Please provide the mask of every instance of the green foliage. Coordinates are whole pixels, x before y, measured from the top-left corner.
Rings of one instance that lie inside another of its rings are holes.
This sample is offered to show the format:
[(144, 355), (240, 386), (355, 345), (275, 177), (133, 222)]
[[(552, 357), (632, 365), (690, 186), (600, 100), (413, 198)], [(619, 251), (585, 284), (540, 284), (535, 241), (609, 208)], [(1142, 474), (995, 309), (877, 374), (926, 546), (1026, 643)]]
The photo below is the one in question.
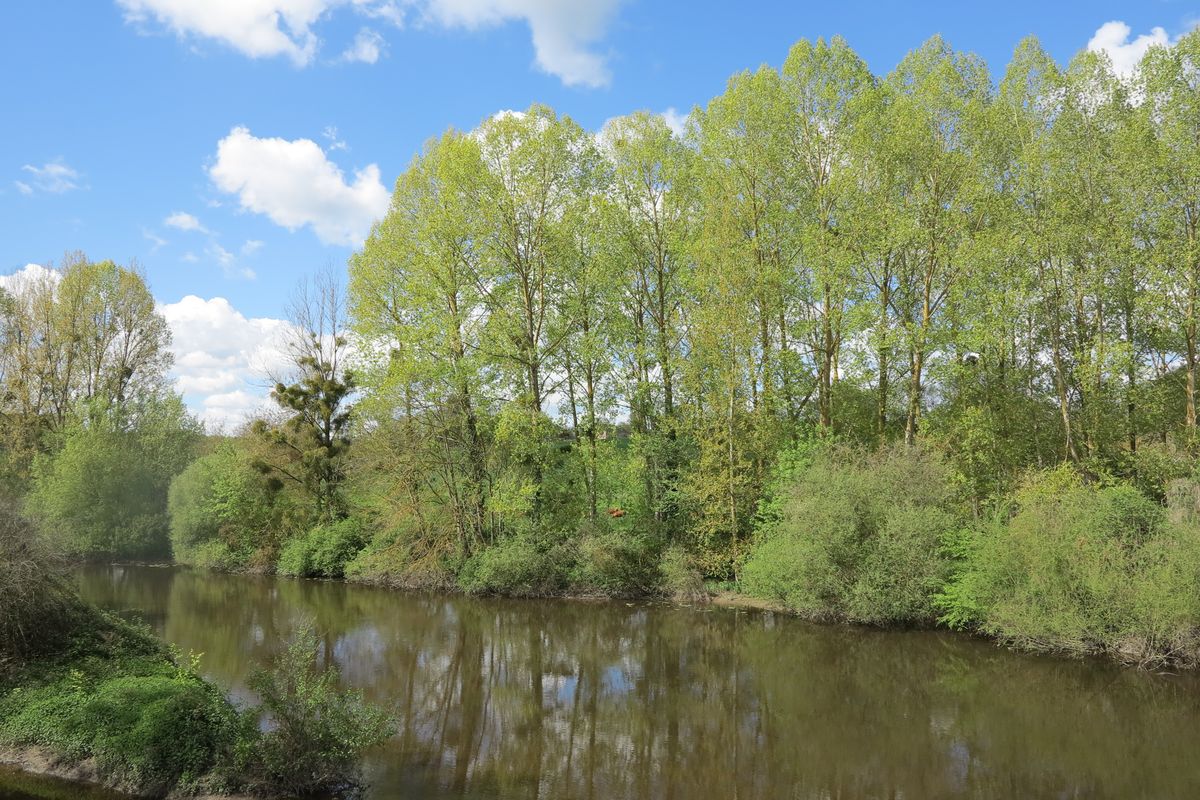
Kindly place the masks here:
[(655, 591), (660, 581), (658, 566), (658, 548), (654, 539), (630, 529), (619, 520), (603, 520), (577, 533), (577, 558), (570, 575), (571, 590), (575, 592), (612, 596), (643, 595)]
[(1169, 488), (1177, 481), (1190, 477), (1197, 466), (1193, 458), (1185, 450), (1169, 444), (1147, 443), (1139, 447), (1137, 451), (1125, 454), (1118, 467), (1119, 473), (1141, 492), (1151, 498), (1160, 502), (1166, 499)]
[(1200, 526), (1182, 510), (1188, 491), (1177, 488), (1171, 515), (1132, 486), (1086, 484), (1074, 470), (1064, 467), (1030, 476), (1014, 498), (959, 543), (963, 564), (938, 600), (945, 622), (956, 627), (971, 627), (1021, 646), (1075, 653), (1104, 652), (1139, 663), (1190, 661), (1196, 657), (1196, 620), (1200, 618)]
[[(271, 397), (290, 414), (280, 425), (270, 425), (258, 419), (252, 427), (254, 433), (274, 446), (267, 457), (259, 460), (263, 472), (274, 473), (294, 483), (311, 498), (314, 504), (314, 520), (326, 522), (342, 518), (345, 514), (345, 506), (340, 487), (343, 480), (345, 455), (350, 443), (348, 432), (350, 413), (348, 397), (354, 390), (355, 380), (351, 373), (339, 369), (336, 358), (322, 353), (321, 336), (310, 332), (312, 354), (300, 355), (296, 365), (302, 374), (299, 380), (290, 384), (277, 383)], [(345, 339), (335, 335), (333, 345), (335, 353), (345, 347)]]
[(392, 721), (384, 711), (366, 703), (359, 691), (339, 689), (337, 668), (329, 664), (319, 670), (314, 662), (320, 641), (310, 628), (304, 628), (275, 660), (271, 668), (253, 674), (249, 687), (262, 698), (256, 717), (269, 723), (263, 732), (258, 725), (249, 729), (239, 746), (241, 766), (251, 787), (267, 793), (300, 796), (344, 792), (357, 786), (359, 765), (362, 754), (391, 735)]
[(662, 578), (661, 586), (663, 593), (678, 601), (693, 602), (706, 599), (707, 595), (702, 574), (696, 565), (694, 558), (681, 545), (673, 545), (664, 551), (660, 567)]
[(224, 440), (210, 452), (195, 460), (170, 483), (168, 499), (172, 551), (176, 562), (225, 569), (250, 566), (260, 558), (259, 553), (265, 550), (273, 557), (276, 537), (285, 526), (282, 505), (267, 481), (253, 466), (251, 454), (236, 440)]
[(568, 585), (569, 575), (574, 559), (571, 546), (566, 543), (550, 543), (539, 541), (530, 535), (515, 535), (474, 554), (466, 561), (458, 575), (459, 586), (467, 592), (483, 594), (497, 593), (524, 596), (545, 596), (559, 593)]
[(280, 574), (307, 577), (340, 578), (344, 576), (346, 567), (359, 553), (365, 545), (365, 537), (362, 524), (358, 519), (350, 518), (315, 527), (306, 533), (285, 543), (280, 553), (277, 567)]
[(0, 743), (43, 746), (70, 762), (93, 757), (102, 779), (109, 785), (151, 795), (162, 795), (173, 789), (196, 789), (231, 753), (238, 730), (237, 713), (217, 688), (201, 680), (191, 664), (172, 663), (163, 647), (146, 633), (80, 604), (69, 631), (69, 644), (26, 670), (0, 698)]
[(779, 522), (768, 526), (742, 571), (742, 582), (751, 593), (779, 601), (806, 615), (876, 624), (922, 624), (934, 621), (932, 598), (948, 574), (949, 561), (942, 547), (960, 524), (952, 506), (948, 470), (935, 453), (896, 446), (872, 454), (846, 446), (835, 446), (818, 453), (797, 476)]
[(169, 554), (168, 538), (167, 491), (171, 479), (185, 467), (199, 435), (195, 421), (190, 419), (177, 396), (153, 397), (138, 409), (92, 405), (66, 429), (62, 448), (35, 463), (33, 485), (28, 501), (29, 511), (47, 533), (71, 553), (89, 557), (160, 557)]
[(38, 536), (33, 526), (7, 503), (0, 501), (0, 685), (9, 672), (19, 669), (31, 655), (44, 654), (62, 646), (79, 612), (79, 604), (68, 587), (66, 579), (46, 542)]

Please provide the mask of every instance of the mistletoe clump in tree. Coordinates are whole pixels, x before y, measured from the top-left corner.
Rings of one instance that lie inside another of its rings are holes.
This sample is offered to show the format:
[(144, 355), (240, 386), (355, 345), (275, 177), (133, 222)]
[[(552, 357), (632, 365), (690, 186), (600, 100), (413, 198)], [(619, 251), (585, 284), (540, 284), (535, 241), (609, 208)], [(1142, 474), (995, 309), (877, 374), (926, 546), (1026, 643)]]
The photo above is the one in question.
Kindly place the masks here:
[(302, 286), (292, 309), (292, 320), (296, 333), (288, 347), (298, 377), (291, 383), (277, 382), (271, 397), (288, 415), (284, 421), (274, 424), (258, 419), (253, 431), (270, 446), (270, 455), (258, 460), (259, 469), (273, 478), (273, 488), (280, 489), (289, 481), (311, 499), (315, 522), (322, 524), (346, 518), (347, 512), (340, 488), (345, 476), (345, 459), (350, 444), (349, 429), (352, 409), (348, 399), (355, 389), (354, 375), (342, 365), (347, 344), (346, 338), (338, 333), (342, 320), (340, 295), (333, 280), (319, 280), (313, 292)]

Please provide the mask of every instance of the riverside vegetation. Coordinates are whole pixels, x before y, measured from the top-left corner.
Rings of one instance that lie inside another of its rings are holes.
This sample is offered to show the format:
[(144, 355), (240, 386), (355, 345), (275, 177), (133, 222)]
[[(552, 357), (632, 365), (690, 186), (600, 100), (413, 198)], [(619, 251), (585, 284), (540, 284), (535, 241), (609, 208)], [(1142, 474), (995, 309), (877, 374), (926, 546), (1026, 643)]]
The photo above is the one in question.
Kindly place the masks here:
[(230, 436), (206, 436), (167, 385), (169, 334), (137, 269), (72, 257), (53, 275), (0, 296), (0, 462), (5, 488), (65, 551), (82, 558), (164, 558), (204, 566), (503, 594), (701, 595), (705, 582), (731, 585), (815, 618), (894, 626), (946, 624), (1028, 648), (1109, 655), (1146, 666), (1194, 666), (1200, 657), (1200, 492), (1196, 376), (1200, 355), (1200, 31), (1150, 49), (1132, 75), (1116, 75), (1103, 54), (1082, 52), (1062, 69), (1032, 39), (1022, 43), (998, 82), (979, 59), (931, 38), (885, 76), (874, 76), (842, 39), (796, 43), (781, 66), (740, 73), (677, 134), (651, 113), (611, 119), (596, 136), (545, 106), (494, 115), (469, 132), (450, 131), (430, 141), (397, 181), (389, 211), (350, 262), (347, 282), (329, 275), (298, 292), (286, 348), (292, 371), (276, 377), (275, 410)]
[[(199, 658), (172, 651), (145, 629), (105, 613), (80, 599), (50, 552), (26, 521), (8, 507), (0, 507), (0, 748), (37, 749), (51, 764), (89, 763), (93, 780), (141, 796), (247, 791), (266, 797), (354, 792), (357, 787), (358, 761), (363, 751), (387, 738), (391, 723), (383, 712), (365, 704), (359, 694), (336, 689), (333, 669), (316, 670), (312, 662), (317, 643), (311, 631), (301, 631), (271, 667), (258, 672), (251, 683), (262, 704), (241, 710), (197, 673)], [(269, 715), (270, 727), (259, 724)]]

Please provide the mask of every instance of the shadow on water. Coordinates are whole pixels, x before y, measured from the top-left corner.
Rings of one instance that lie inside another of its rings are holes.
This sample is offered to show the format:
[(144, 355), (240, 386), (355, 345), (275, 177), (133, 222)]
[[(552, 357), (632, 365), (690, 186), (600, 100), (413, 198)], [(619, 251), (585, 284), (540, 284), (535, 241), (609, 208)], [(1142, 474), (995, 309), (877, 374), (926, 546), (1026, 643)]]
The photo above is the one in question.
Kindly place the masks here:
[(323, 633), (323, 659), (338, 663), (345, 680), (395, 712), (400, 732), (366, 764), (374, 797), (515, 799), (756, 798), (1200, 797), (1200, 685), (1194, 679), (1151, 676), (1097, 662), (1079, 662), (1010, 653), (978, 640), (940, 632), (890, 632), (809, 625), (793, 618), (744, 610), (679, 608), (672, 605), (503, 600), (419, 595), (342, 584), (140, 567), (98, 567), (80, 571), (84, 596), (108, 608), (140, 615), (178, 647), (203, 653), (203, 670), (246, 700), (245, 679), (307, 618)]
[(115, 793), (102, 789), (83, 786), (70, 781), (24, 773), (4, 766), (0, 766), (0, 800), (126, 800), (127, 796)]

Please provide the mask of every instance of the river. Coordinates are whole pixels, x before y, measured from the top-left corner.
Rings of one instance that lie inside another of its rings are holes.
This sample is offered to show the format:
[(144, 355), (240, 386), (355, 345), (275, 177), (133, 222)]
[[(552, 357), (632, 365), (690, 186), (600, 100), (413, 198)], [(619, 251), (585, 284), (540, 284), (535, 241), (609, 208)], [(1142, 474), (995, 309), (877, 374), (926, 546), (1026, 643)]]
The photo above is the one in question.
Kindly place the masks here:
[(365, 763), (372, 798), (507, 800), (776, 798), (1192, 798), (1200, 796), (1200, 683), (1194, 678), (1151, 675), (1097, 661), (1075, 661), (1010, 652), (985, 641), (940, 631), (895, 632), (812, 624), (771, 612), (652, 603), (510, 600), (415, 594), (339, 583), (214, 574), (178, 568), (88, 567), (78, 574), (84, 596), (106, 608), (139, 616), (178, 647), (202, 653), (202, 672), (246, 701), (246, 677), (307, 620), (322, 634), (322, 658), (338, 663), (344, 679), (396, 714), (399, 733)]

